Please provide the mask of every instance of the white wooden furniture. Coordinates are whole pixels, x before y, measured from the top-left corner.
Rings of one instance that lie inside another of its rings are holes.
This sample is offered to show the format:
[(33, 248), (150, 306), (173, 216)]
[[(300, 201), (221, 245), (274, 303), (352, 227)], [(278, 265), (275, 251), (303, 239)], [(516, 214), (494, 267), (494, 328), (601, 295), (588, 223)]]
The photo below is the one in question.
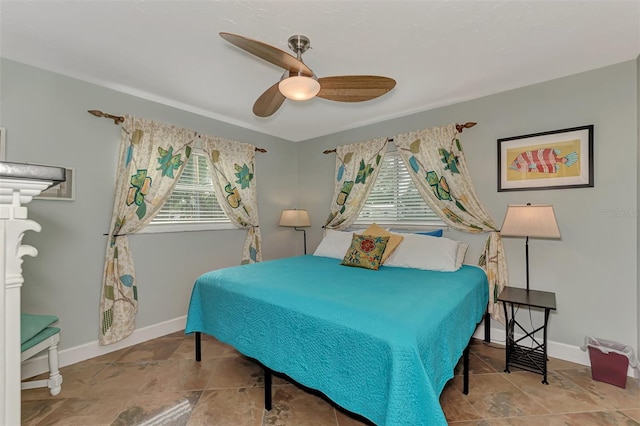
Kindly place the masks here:
[(38, 251), (33, 247), (21, 244), (24, 233), (30, 230), (39, 232), (41, 228), (39, 224), (27, 218), (27, 208), (23, 206), (44, 190), (65, 179), (65, 168), (25, 164), (0, 162), (0, 245), (2, 252), (0, 259), (0, 275), (2, 289), (0, 293), (0, 424), (8, 426), (20, 425), (21, 404), (21, 370), (20, 327), (21, 287), (24, 281), (22, 274), (22, 259), (23, 255), (36, 256)]
[(44, 387), (48, 387), (52, 396), (54, 396), (60, 393), (63, 380), (59, 371), (58, 350), (58, 345), (60, 338), (60, 329), (52, 325), (58, 321), (58, 317), (51, 315), (36, 315), (21, 313), (21, 361), (23, 362), (46, 350), (48, 355), (49, 375), (49, 379), (23, 381), (21, 385), (22, 390)]

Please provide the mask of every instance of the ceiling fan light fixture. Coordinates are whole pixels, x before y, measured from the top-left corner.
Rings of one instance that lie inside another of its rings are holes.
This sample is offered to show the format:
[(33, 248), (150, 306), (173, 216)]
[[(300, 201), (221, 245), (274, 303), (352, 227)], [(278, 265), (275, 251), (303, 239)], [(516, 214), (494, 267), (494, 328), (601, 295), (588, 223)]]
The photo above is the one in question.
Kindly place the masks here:
[(316, 78), (303, 75), (286, 72), (284, 78), (279, 82), (278, 87), (282, 95), (291, 100), (307, 100), (316, 96), (320, 90), (320, 85)]
[(295, 100), (307, 100), (317, 96), (323, 99), (340, 102), (362, 102), (377, 98), (392, 90), (396, 86), (396, 82), (393, 78), (373, 75), (348, 75), (318, 78), (315, 74), (302, 60), (302, 54), (310, 48), (310, 41), (306, 36), (300, 35), (291, 36), (288, 41), (289, 48), (296, 54), (296, 57), (271, 45), (239, 35), (220, 31), (220, 36), (225, 40), (243, 50), (285, 70), (283, 75), (277, 83), (273, 84), (258, 97), (253, 106), (253, 113), (259, 117), (268, 117), (274, 114), (279, 109), (286, 99)]

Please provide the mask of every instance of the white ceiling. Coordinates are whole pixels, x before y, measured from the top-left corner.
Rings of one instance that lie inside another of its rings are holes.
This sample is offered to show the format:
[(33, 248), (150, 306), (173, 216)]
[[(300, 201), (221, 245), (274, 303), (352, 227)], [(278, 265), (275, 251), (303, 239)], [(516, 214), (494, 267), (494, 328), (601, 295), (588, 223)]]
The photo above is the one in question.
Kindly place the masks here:
[[(640, 52), (640, 1), (221, 1), (0, 1), (0, 56), (146, 98), (264, 133), (298, 141), (491, 94), (636, 58)], [(378, 99), (359, 103), (339, 103), (317, 98), (302, 102), (286, 101), (279, 111), (269, 118), (254, 117), (251, 106), (260, 94), (278, 80), (283, 70), (232, 45), (217, 36), (223, 30), (263, 41), (288, 52), (287, 39), (298, 33), (310, 38), (312, 47), (302, 58), (319, 77), (358, 74), (390, 76), (398, 82), (396, 88)], [(130, 113), (125, 110), (104, 112), (116, 114)], [(101, 109), (100, 98), (91, 107)]]

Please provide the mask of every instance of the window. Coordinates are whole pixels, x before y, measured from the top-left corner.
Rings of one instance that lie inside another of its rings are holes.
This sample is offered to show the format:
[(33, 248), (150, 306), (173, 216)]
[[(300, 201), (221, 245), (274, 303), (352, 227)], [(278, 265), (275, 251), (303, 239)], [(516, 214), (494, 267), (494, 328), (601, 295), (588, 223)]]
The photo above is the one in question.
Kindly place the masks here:
[(359, 225), (367, 225), (373, 223), (403, 227), (432, 226), (447, 226), (430, 208), (417, 190), (399, 153), (395, 152), (387, 152), (381, 164), (377, 179), (364, 206), (354, 224)]
[(170, 232), (194, 230), (229, 229), (235, 229), (217, 201), (205, 152), (198, 148), (194, 148), (188, 161), (170, 197), (149, 225), (143, 232)]

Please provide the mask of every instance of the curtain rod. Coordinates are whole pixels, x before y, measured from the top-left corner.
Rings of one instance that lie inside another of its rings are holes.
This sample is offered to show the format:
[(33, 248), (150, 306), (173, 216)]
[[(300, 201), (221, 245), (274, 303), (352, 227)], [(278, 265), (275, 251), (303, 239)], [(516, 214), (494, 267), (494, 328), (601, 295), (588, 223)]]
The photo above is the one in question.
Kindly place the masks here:
[(119, 116), (106, 113), (103, 112), (99, 110), (88, 110), (88, 114), (89, 113), (97, 117), (112, 119), (114, 120), (114, 124), (117, 125), (121, 123), (124, 123), (125, 119), (123, 116)]
[[(112, 119), (114, 120), (114, 124), (117, 125), (121, 123), (124, 123), (125, 119), (123, 116), (119, 116), (111, 114), (105, 113), (99, 110), (88, 110), (88, 114), (89, 113), (97, 117), (104, 118)], [(266, 153), (267, 151), (266, 149), (255, 147), (255, 151), (257, 152)]]
[[(467, 122), (464, 124), (456, 124), (455, 126), (458, 133), (462, 133), (465, 128), (470, 128), (476, 125), (478, 123), (474, 122)], [(331, 150), (327, 150), (323, 151), (323, 154), (335, 153), (337, 149), (333, 149)], [(393, 138), (387, 138), (388, 142), (393, 142)]]

